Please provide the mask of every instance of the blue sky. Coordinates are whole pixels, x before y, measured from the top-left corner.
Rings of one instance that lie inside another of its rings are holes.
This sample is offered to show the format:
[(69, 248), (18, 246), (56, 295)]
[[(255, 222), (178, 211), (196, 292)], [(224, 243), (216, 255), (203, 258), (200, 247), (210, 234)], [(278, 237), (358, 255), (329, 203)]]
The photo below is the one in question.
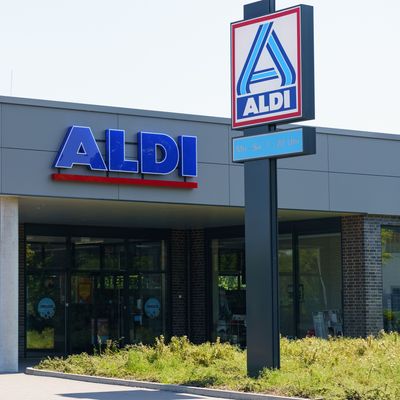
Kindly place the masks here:
[[(242, 19), (242, 6), (250, 1), (238, 0), (155, 0), (151, 1), (137, 0), (52, 0), (1, 0), (0, 27), (0, 95), (37, 98), (227, 117), (230, 117), (229, 22)], [(400, 133), (397, 125), (400, 60), (398, 41), (400, 37), (400, 2), (393, 0), (378, 2), (370, 0), (303, 1), (315, 7), (316, 118), (313, 125), (395, 133)], [(297, 5), (294, 1), (276, 0), (277, 9)]]

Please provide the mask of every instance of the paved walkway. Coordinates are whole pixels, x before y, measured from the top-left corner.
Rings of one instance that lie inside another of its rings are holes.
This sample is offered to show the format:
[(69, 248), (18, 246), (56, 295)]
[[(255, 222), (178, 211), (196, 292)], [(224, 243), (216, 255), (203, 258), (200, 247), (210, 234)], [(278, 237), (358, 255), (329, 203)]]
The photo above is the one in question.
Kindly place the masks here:
[(70, 399), (97, 400), (197, 400), (204, 399), (223, 400), (221, 399), (178, 393), (120, 386), (82, 382), (64, 379), (43, 377), (28, 375), (21, 373), (13, 374), (0, 374), (0, 400), (66, 400)]

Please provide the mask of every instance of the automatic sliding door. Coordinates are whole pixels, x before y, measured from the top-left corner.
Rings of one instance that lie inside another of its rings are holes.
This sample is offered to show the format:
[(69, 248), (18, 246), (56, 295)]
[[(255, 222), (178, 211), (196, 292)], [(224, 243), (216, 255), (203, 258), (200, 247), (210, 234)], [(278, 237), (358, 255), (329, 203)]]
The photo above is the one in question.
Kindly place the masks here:
[(108, 340), (122, 342), (125, 336), (124, 327), (125, 313), (124, 280), (124, 276), (120, 275), (109, 275), (107, 274), (102, 277), (102, 293), (96, 320), (97, 327), (97, 336), (99, 341), (104, 344)]
[(127, 287), (127, 309), (128, 339), (130, 343), (152, 343), (156, 337), (165, 334), (166, 318), (165, 295), (165, 268), (166, 254), (164, 241), (156, 241), (130, 240), (128, 244), (128, 267), (130, 270)]
[(98, 304), (98, 292), (100, 288), (100, 282), (99, 277), (91, 274), (80, 273), (71, 275), (71, 297), (69, 305), (69, 333), (70, 353), (86, 352), (92, 350), (97, 341), (97, 329), (95, 317), (96, 313), (96, 308)]

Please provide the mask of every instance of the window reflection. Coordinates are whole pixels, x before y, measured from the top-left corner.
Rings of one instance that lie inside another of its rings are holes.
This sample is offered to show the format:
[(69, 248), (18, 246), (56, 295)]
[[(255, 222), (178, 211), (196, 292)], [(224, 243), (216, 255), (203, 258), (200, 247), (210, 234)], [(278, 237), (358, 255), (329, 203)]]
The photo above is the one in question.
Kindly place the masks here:
[(325, 338), (329, 335), (342, 335), (341, 306), (342, 299), (341, 290), (342, 286), (341, 263), (341, 234), (333, 234), (309, 235), (299, 236), (299, 280), (300, 284), (298, 289), (299, 295), (300, 310), (298, 332), (298, 336), (314, 335)]
[[(297, 237), (298, 242), (295, 266), (293, 239), (296, 235), (288, 234), (279, 236), (278, 258), (279, 262), (279, 294), (280, 316), (280, 331), (282, 335), (293, 338), (314, 335), (325, 337), (329, 335), (342, 335), (341, 310), (342, 306), (341, 241), (340, 233), (329, 234), (301, 235)], [(246, 344), (246, 315), (244, 238), (212, 239), (213, 307), (213, 326), (214, 340), (219, 337), (223, 340), (243, 346)]]
[(162, 256), (162, 247), (163, 243), (160, 241), (151, 242), (153, 241), (135, 240), (129, 240), (128, 245), (128, 254), (129, 260), (128, 264), (131, 269), (139, 271), (155, 271), (164, 270), (164, 259)]
[(26, 265), (28, 269), (44, 269), (51, 268), (60, 269), (65, 267), (66, 263), (66, 237), (40, 236), (27, 236), (26, 241)]
[(400, 332), (400, 227), (382, 227), (381, 231), (382, 245), (382, 267), (383, 289), (383, 309), (384, 329), (387, 331), (395, 331)]
[(229, 238), (227, 239), (214, 239), (212, 242), (212, 259), (214, 280), (214, 330), (215, 338), (220, 337), (222, 341), (228, 341), (235, 344), (245, 345), (246, 337), (245, 314), (246, 307), (245, 290), (244, 251), (244, 243), (243, 238)]

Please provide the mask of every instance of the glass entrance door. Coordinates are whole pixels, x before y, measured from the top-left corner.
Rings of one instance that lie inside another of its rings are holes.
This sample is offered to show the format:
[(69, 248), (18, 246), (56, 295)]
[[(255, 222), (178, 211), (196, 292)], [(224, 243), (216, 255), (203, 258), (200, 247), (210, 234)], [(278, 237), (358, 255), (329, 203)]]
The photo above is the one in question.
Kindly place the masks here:
[(68, 333), (69, 353), (87, 352), (92, 350), (95, 343), (95, 321), (100, 294), (100, 281), (99, 276), (87, 273), (71, 274), (71, 296), (68, 305), (68, 317), (69, 315)]
[(71, 275), (71, 297), (69, 305), (69, 352), (73, 353), (85, 351), (89, 352), (100, 346), (104, 346), (108, 340), (123, 342), (126, 335), (124, 322), (126, 311), (125, 277), (121, 270), (125, 269), (125, 241), (121, 239), (77, 237), (72, 239), (73, 255), (73, 271)]
[(143, 343), (148, 344), (153, 342), (155, 337), (159, 336), (165, 332), (166, 320), (165, 291), (166, 293), (165, 264), (166, 258), (165, 243), (161, 241), (130, 240), (128, 244), (128, 268), (130, 271), (127, 284), (127, 336), (129, 343)]
[(63, 355), (70, 353), (91, 352), (100, 345), (104, 346), (107, 340), (117, 341), (121, 344), (136, 343), (152, 343), (157, 336), (166, 333), (166, 306), (165, 302), (166, 280), (166, 246), (164, 240), (96, 237), (27, 235), (26, 240), (26, 348), (28, 356)]
[(97, 315), (94, 321), (95, 325), (93, 331), (97, 344), (104, 344), (108, 340), (116, 341), (120, 343), (124, 343), (126, 338), (125, 325), (126, 302), (124, 276), (118, 275), (105, 274), (102, 276), (101, 293)]
[(47, 354), (59, 354), (61, 355), (65, 353), (65, 283), (65, 275), (62, 273), (40, 273), (27, 276), (26, 288), (27, 302), (26, 310), (27, 314), (26, 327), (26, 349), (33, 355), (41, 356)]
[(26, 269), (26, 333), (25, 337), (26, 343), (26, 351), (29, 356), (60, 355), (65, 354), (66, 306), (66, 275), (65, 271), (66, 259), (66, 238), (50, 236), (27, 236), (26, 241), (25, 259)]
[(84, 274), (80, 273), (71, 275), (71, 299), (69, 305), (69, 353), (90, 352), (95, 348), (104, 347), (108, 340), (116, 341), (124, 344), (126, 336), (125, 328), (126, 312), (125, 277), (120, 274), (114, 274), (100, 273), (95, 275), (91, 274)]

